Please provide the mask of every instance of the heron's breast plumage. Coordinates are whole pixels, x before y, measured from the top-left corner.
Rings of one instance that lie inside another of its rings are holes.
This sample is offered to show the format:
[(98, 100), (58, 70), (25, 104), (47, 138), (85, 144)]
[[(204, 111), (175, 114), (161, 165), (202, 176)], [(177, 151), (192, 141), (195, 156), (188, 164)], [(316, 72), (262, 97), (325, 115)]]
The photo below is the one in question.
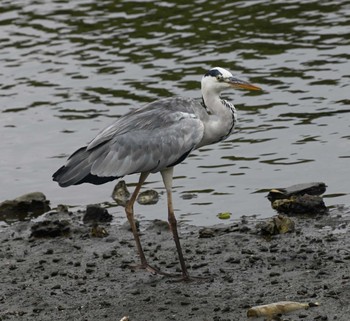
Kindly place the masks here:
[(207, 105), (201, 109), (199, 114), (201, 119), (204, 126), (204, 133), (201, 142), (197, 146), (197, 148), (203, 146), (216, 143), (224, 140), (231, 135), (234, 129), (237, 119), (236, 110), (234, 105), (224, 100), (217, 100), (211, 105)]

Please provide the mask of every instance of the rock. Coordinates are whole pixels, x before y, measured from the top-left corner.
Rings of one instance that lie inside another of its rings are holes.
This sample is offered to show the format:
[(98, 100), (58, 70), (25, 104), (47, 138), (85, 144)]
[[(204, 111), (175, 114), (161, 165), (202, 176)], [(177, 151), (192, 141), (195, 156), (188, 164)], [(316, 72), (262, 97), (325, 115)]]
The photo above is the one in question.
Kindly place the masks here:
[(114, 188), (113, 192), (112, 193), (112, 197), (116, 202), (118, 205), (123, 206), (125, 207), (130, 197), (130, 193), (127, 188), (126, 184), (124, 180), (120, 180)]
[(153, 190), (148, 190), (139, 194), (139, 195), (137, 198), (137, 202), (141, 205), (148, 205), (155, 204), (157, 203), (159, 199), (159, 195), (157, 191)]
[(83, 218), (83, 221), (85, 224), (90, 223), (95, 223), (97, 222), (104, 223), (112, 221), (113, 216), (108, 213), (107, 209), (103, 208), (99, 205), (88, 205), (86, 209), (86, 212)]
[(312, 182), (314, 183), (309, 183), (299, 184), (293, 185), (286, 188), (277, 188), (270, 190), (270, 191), (267, 197), (272, 202), (277, 199), (285, 199), (289, 198), (294, 195), (319, 195), (323, 194), (326, 190), (326, 184), (322, 182)]
[(272, 208), (280, 213), (291, 214), (324, 214), (327, 212), (327, 208), (321, 196), (314, 195), (310, 195), (304, 194), (306, 195), (294, 195), (287, 199), (278, 199), (272, 202)]
[(58, 204), (57, 207), (57, 212), (62, 213), (69, 213), (69, 209), (68, 205), (62, 204)]
[(8, 223), (12, 223), (18, 221), (25, 221), (37, 217), (50, 210), (49, 202), (44, 194), (40, 192), (32, 192), (34, 193), (29, 193), (12, 200), (7, 200), (1, 203), (0, 204), (0, 219)]
[(203, 228), (199, 230), (199, 238), (211, 238), (215, 236), (215, 234), (216, 234), (214, 229), (210, 228)]
[(103, 227), (97, 225), (97, 223), (94, 223), (90, 231), (90, 233), (92, 237), (101, 238), (107, 237), (109, 234), (107, 230)]
[(271, 235), (283, 234), (289, 232), (293, 232), (295, 229), (295, 223), (288, 217), (280, 214), (272, 218), (265, 222), (258, 224), (258, 229), (260, 230), (261, 234), (266, 235), (273, 236)]
[(167, 221), (156, 219), (154, 219), (147, 228), (147, 230), (155, 230), (160, 232), (164, 231), (168, 232), (170, 230), (169, 223)]
[(326, 190), (326, 184), (321, 182), (317, 182), (315, 183), (310, 183), (293, 185), (289, 187), (285, 188), (281, 188), (273, 189), (268, 193), (267, 197), (270, 201), (273, 209), (280, 213), (291, 214), (323, 214), (327, 212), (327, 209), (325, 205), (321, 196)]
[(43, 221), (35, 223), (31, 228), (31, 237), (40, 238), (46, 238), (64, 236), (68, 236), (70, 233), (70, 224), (68, 221), (64, 220), (57, 220), (53, 221), (45, 220), (47, 221)]
[[(116, 202), (118, 205), (123, 206), (125, 207), (130, 197), (130, 193), (127, 188), (126, 184), (124, 180), (122, 180), (118, 182), (118, 183), (115, 187), (112, 193), (112, 197)], [(159, 195), (157, 191), (153, 190), (148, 190), (139, 194), (137, 198), (137, 202), (142, 205), (146, 205), (155, 204), (157, 203), (159, 199)]]

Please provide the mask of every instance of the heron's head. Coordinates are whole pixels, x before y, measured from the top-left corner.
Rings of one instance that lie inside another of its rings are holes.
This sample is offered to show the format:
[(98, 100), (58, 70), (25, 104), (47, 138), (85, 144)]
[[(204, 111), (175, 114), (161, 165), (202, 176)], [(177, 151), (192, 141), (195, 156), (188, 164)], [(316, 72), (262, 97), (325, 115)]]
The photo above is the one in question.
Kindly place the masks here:
[(261, 90), (261, 88), (251, 84), (247, 82), (234, 77), (231, 72), (227, 70), (220, 67), (216, 67), (211, 69), (203, 76), (201, 84), (202, 86), (202, 90), (207, 91), (213, 91), (219, 93), (224, 90), (230, 88), (235, 88), (253, 90)]

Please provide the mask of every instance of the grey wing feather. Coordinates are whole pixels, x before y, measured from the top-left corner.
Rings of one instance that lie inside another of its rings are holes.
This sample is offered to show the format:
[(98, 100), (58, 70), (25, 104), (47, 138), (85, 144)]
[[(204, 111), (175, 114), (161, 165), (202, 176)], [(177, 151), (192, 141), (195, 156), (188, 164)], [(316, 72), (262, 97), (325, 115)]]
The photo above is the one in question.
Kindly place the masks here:
[(186, 102), (188, 104), (188, 100), (173, 99), (169, 100), (159, 101), (148, 106), (148, 109), (140, 110), (128, 115), (119, 122), (109, 127), (99, 135), (88, 145), (87, 150), (104, 150), (98, 157), (92, 157), (95, 159), (91, 168), (91, 174), (99, 176), (122, 176), (133, 173), (150, 171), (151, 172), (156, 172), (177, 162), (184, 154), (188, 154), (200, 141), (203, 135), (204, 128), (202, 123), (188, 107), (181, 106)]
[(195, 101), (181, 98), (159, 100), (128, 114), (118, 120), (99, 134), (85, 147), (80, 149), (71, 156), (66, 164), (54, 174), (54, 180), (58, 181), (61, 186), (66, 186), (87, 182), (98, 184), (129, 174), (140, 172), (156, 172), (183, 160), (188, 154), (201, 140), (203, 136), (204, 126), (200, 119), (195, 115)]

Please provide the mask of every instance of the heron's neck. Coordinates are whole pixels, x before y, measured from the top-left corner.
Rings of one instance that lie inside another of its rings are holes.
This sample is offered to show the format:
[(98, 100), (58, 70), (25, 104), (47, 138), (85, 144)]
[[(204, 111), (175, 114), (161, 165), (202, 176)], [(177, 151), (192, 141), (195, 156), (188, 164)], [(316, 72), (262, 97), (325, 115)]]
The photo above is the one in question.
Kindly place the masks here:
[(233, 105), (221, 99), (219, 93), (213, 92), (207, 92), (203, 91), (203, 104), (207, 112), (207, 116), (202, 119), (204, 126), (204, 135), (200, 146), (214, 143), (223, 140), (229, 136), (232, 132), (236, 121), (236, 114), (235, 109)]
[(202, 94), (203, 103), (205, 107), (209, 114), (217, 115), (221, 115), (222, 113), (222, 106), (223, 108), (221, 101), (220, 94), (214, 91), (210, 92), (211, 91), (203, 91)]
[(233, 115), (231, 114), (235, 113), (235, 109), (234, 105), (220, 98), (220, 92), (216, 91), (212, 89), (213, 90), (202, 90), (202, 96), (203, 104), (207, 111), (209, 115), (215, 116), (222, 121), (226, 123), (227, 123), (227, 117)]

